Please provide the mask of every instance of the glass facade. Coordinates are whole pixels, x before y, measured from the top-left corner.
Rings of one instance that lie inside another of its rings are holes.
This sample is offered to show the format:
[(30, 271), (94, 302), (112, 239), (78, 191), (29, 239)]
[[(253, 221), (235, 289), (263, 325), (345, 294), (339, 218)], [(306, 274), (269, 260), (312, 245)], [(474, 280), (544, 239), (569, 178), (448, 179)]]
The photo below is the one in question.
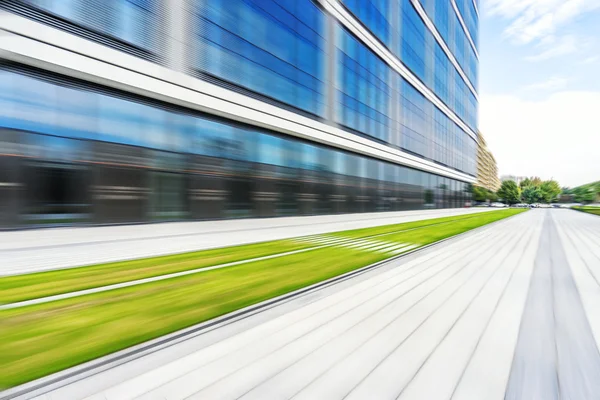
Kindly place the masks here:
[(388, 143), (391, 130), (390, 105), (393, 91), (389, 84), (390, 69), (385, 63), (352, 35), (338, 25), (336, 30), (338, 41), (337, 45), (339, 65), (336, 89), (337, 95), (337, 122), (345, 126)]
[[(26, 74), (20, 66), (10, 65), (0, 70), (0, 145), (14, 149), (10, 159), (0, 154), (0, 162), (11, 164), (3, 171), (24, 190), (5, 193), (5, 200), (20, 195), (28, 201), (0, 208), (0, 220), (16, 216), (21, 222), (41, 218), (109, 222), (196, 218), (219, 218), (460, 207), (469, 200), (466, 183), (346, 151), (239, 124), (97, 86), (85, 85), (41, 71)], [(431, 20), (466, 77), (459, 72), (411, 0), (341, 0), (345, 9), (465, 124), (459, 124), (425, 94), (313, 0), (193, 0), (182, 13), (189, 23), (183, 72), (326, 123), (468, 175), (475, 176), (476, 142), (462, 127), (477, 131), (477, 82), (478, 60), (467, 34), (477, 43), (478, 20), (472, 0), (455, 1), (466, 30), (450, 0), (420, 0), (427, 18)], [(15, 0), (29, 17), (42, 13), (44, 22), (73, 31), (75, 27), (89, 39), (104, 37), (113, 41), (101, 42), (124, 51), (132, 48), (154, 56), (151, 61), (168, 66), (174, 65), (166, 49), (166, 0)]]
[(392, 20), (390, 17), (390, 8), (393, 4), (394, 0), (342, 0), (342, 3), (380, 40), (388, 47), (392, 47), (392, 40), (393, 34), (397, 31), (393, 26)]
[(324, 13), (310, 0), (211, 0), (200, 2), (196, 15), (199, 52), (195, 67), (201, 71), (251, 90), (319, 116), (323, 116), (325, 109), (324, 97), (325, 65)]
[(26, 4), (43, 10), (51, 14), (93, 30), (110, 36), (141, 49), (152, 52), (159, 51), (156, 47), (156, 37), (157, 29), (152, 29), (158, 25), (158, 0), (104, 0), (100, 1), (82, 0), (21, 0)]

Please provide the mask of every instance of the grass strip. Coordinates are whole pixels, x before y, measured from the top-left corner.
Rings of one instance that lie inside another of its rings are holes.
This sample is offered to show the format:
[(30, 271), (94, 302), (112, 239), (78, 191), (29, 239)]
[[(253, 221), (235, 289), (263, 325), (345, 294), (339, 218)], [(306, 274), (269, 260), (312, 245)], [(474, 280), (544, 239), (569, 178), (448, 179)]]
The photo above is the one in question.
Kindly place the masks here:
[(114, 284), (221, 264), (255, 258), (312, 247), (312, 244), (297, 243), (287, 240), (281, 240), (253, 244), (214, 249), (171, 255), (124, 261), (28, 274), (9, 276), (0, 278), (0, 304), (5, 304)]
[[(4, 277), (0, 278), (0, 304), (7, 304), (116, 284), (212, 266), (267, 256), (313, 247), (313, 243), (300, 243), (288, 240), (279, 240), (239, 246), (226, 247), (179, 254), (100, 264), (96, 265)], [(358, 238), (442, 224), (475, 217), (480, 213), (440, 218), (356, 230), (336, 232), (337, 235)]]
[(574, 206), (572, 208), (578, 211), (600, 216), (600, 207), (588, 206)]
[[(8, 388), (190, 326), (265, 300), (275, 297), (385, 259), (389, 255), (366, 250), (329, 247), (279, 258), (260, 261), (157, 282), (17, 309), (0, 311), (0, 388)], [(462, 218), (451, 224), (433, 225), (417, 230), (386, 236), (386, 240), (425, 245), (519, 213), (526, 210), (502, 210), (479, 214), (471, 218)]]

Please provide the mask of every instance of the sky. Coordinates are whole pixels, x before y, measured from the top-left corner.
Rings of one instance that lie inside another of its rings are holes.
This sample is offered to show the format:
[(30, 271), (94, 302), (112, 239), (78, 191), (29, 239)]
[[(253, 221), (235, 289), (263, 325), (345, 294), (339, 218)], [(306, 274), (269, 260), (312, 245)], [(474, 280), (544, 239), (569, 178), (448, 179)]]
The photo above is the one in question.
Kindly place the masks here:
[(562, 186), (574, 186), (600, 180), (600, 0), (480, 0), (480, 75), (479, 98), (480, 104), (479, 127), (497, 161), (500, 175), (538, 176), (544, 179), (554, 178)]

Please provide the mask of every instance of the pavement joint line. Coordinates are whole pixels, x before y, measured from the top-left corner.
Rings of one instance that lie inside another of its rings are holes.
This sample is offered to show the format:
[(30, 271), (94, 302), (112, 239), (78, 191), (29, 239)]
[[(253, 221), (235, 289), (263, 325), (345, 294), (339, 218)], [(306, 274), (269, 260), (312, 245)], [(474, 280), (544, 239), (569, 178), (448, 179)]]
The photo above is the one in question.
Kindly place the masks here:
[[(145, 236), (136, 238), (98, 240), (83, 243), (71, 244), (72, 245), (79, 245), (102, 244), (115, 242), (143, 240), (149, 240), (176, 237), (199, 236), (220, 233), (227, 233), (238, 232), (240, 229), (225, 229), (223, 230), (201, 232), (194, 232), (168, 235), (158, 236)], [(37, 229), (57, 229), (49, 226), (40, 227), (33, 226), (31, 227), (7, 228), (0, 228), (0, 232), (22, 232)], [(50, 245), (26, 247), (15, 249), (2, 249), (0, 252), (11, 251), (32, 250), (44, 248), (50, 248), (61, 247), (64, 245), (61, 244), (57, 245)], [(423, 221), (431, 219), (450, 217), (459, 217), (465, 215), (472, 215), (482, 214), (486, 212), (492, 212), (497, 210), (486, 210), (470, 213), (458, 213), (445, 216), (423, 219)], [(256, 228), (256, 230), (261, 230), (289, 228), (309, 226), (308, 224), (294, 224)], [(444, 210), (453, 210), (450, 208), (442, 209), (438, 212), (425, 214), (417, 210), (409, 210), (417, 213), (406, 215), (406, 217), (412, 217), (426, 215), (432, 215), (443, 214)], [(158, 223), (156, 221), (151, 223), (110, 224), (107, 226), (140, 226)], [(89, 228), (106, 227), (106, 224), (89, 224), (80, 225), (84, 228)], [(373, 220), (389, 219), (390, 216), (377, 216), (368, 219)], [(357, 218), (343, 223), (360, 222), (366, 218)], [(341, 223), (338, 221), (329, 221), (331, 222), (317, 223), (319, 225), (331, 223)], [(399, 224), (404, 223), (408, 222), (399, 222)]]
[(344, 238), (321, 238), (319, 239), (312, 239), (304, 240), (304, 242), (313, 243), (333, 243), (346, 241), (346, 239)]
[(314, 243), (331, 244), (344, 243), (350, 241), (350, 239), (341, 238), (339, 239), (332, 239), (324, 241), (308, 240), (296, 240), (304, 243), (309, 243), (316, 244)]
[(318, 246), (265, 256), (206, 267), (183, 271), (130, 281), (70, 292), (12, 303), (8, 303), (0, 305), (0, 311), (14, 309), (34, 305), (43, 304), (56, 301), (98, 293), (149, 283), (190, 275), (207, 271), (235, 266), (253, 262), (260, 261), (287, 256), (309, 251), (332, 247), (332, 244), (323, 244)]
[[(475, 302), (485, 291), (489, 287), (491, 280), (498, 275), (506, 262), (514, 257), (517, 259), (514, 265), (509, 264), (510, 268), (508, 271), (507, 277), (498, 296), (495, 300), (492, 312), (488, 314), (485, 325), (478, 337), (477, 343), (479, 343), (503, 296), (517, 269), (521, 266), (522, 260), (531, 241), (535, 235), (535, 229), (528, 231), (526, 228), (519, 238), (519, 239), (510, 252), (506, 254), (498, 266), (493, 272), (490, 278), (484, 284), (479, 292), (471, 298), (467, 305), (458, 318), (454, 320), (450, 327), (445, 333), (425, 359), (421, 365), (408, 381), (397, 395), (398, 399), (409, 386), (417, 375), (426, 364), (436, 351), (442, 344), (453, 329), (459, 324), (459, 320), (469, 311)], [(471, 352), (470, 360), (476, 348), (476, 345)], [(452, 395), (454, 395), (454, 389)]]
[[(413, 277), (405, 277), (402, 281), (398, 282), (391, 288), (386, 289), (386, 291), (389, 290), (393, 290), (393, 287), (397, 287), (397, 286), (402, 284), (402, 283), (406, 282), (411, 279), (415, 276), (419, 274), (418, 272), (417, 274), (412, 276)], [(402, 273), (408, 271), (406, 270), (402, 271), (398, 271), (395, 275), (394, 273), (394, 277), (399, 276), (404, 274)], [(377, 284), (370, 287), (372, 288), (378, 285), (379, 283)], [(430, 261), (432, 259), (430, 258), (426, 260)], [(427, 280), (431, 278), (431, 277), (424, 279)], [(387, 261), (382, 261), (383, 264)], [(409, 292), (413, 289), (408, 289)], [(410, 262), (407, 264), (405, 265), (410, 265)], [(421, 264), (417, 264), (415, 265), (419, 265)], [(420, 283), (416, 285), (420, 285)], [(382, 280), (380, 283), (383, 282)], [(413, 268), (412, 266), (411, 269)], [(321, 347), (323, 346), (318, 346)]]
[(391, 244), (388, 242), (383, 242), (379, 241), (374, 244), (370, 245), (360, 248), (361, 250), (365, 250), (374, 251), (381, 248), (389, 246)]
[(372, 245), (374, 243), (378, 243), (368, 240), (365, 240), (361, 241), (355, 241), (344, 247), (355, 248), (360, 248), (366, 246)]
[[(371, 371), (357, 383), (356, 382), (349, 393), (354, 391), (363, 383), (371, 373), (396, 352), (396, 350), (406, 342), (422, 326), (449, 301), (457, 292), (470, 283), (472, 284), (471, 278), (481, 273), (481, 269), (473, 271), (473, 272), (468, 275), (466, 280), (465, 280), (450, 293), (446, 298), (447, 301), (442, 302), (429, 312), (425, 319), (423, 320), (413, 329), (402, 340), (396, 344), (392, 350), (388, 352), (386, 356), (378, 361), (374, 367), (369, 370)], [(461, 270), (462, 270), (475, 262), (476, 258), (466, 263)], [(499, 268), (499, 265), (492, 268), (491, 271), (485, 271), (487, 272), (492, 272), (488, 279), (489, 280), (493, 274), (496, 268)], [(511, 240), (517, 242), (515, 239), (510, 238), (506, 241), (505, 246), (511, 243)], [(484, 276), (484, 285), (486, 284), (485, 275)], [(486, 258), (485, 260), (486, 264), (489, 258)], [(396, 398), (400, 396), (397, 394)], [(514, 248), (514, 246), (510, 249)]]
[[(390, 321), (361, 343), (361, 345), (372, 339), (381, 332), (396, 322), (400, 318), (408, 312), (408, 310), (416, 306), (436, 290), (448, 281), (455, 278), (458, 275), (464, 272), (477, 258), (481, 254), (477, 253), (480, 249), (478, 249), (473, 253), (468, 254), (467, 261), (463, 262), (465, 257), (458, 258), (448, 265), (443, 268), (443, 270), (447, 270), (452, 266), (456, 266), (459, 268), (441, 282), (421, 297), (406, 310), (398, 315), (391, 321)], [(337, 360), (335, 365), (338, 365), (349, 357), (353, 353), (359, 348), (355, 347), (352, 351), (341, 359)], [(502, 240), (509, 235), (506, 234), (501, 234)], [(406, 255), (399, 255), (397, 259), (404, 257)], [(464, 283), (462, 283), (455, 291), (460, 289)], [(469, 277), (476, 273), (476, 271), (470, 274)], [(454, 294), (452, 293), (446, 298), (449, 298)], [(334, 367), (330, 367), (327, 371), (331, 370)], [(442, 239), (445, 240), (449, 240), (452, 238)], [(463, 248), (459, 253), (465, 250)], [(442, 306), (440, 304), (436, 309)], [(473, 257), (470, 260), (469, 257)], [(435, 313), (435, 310), (431, 311)], [(465, 233), (459, 235), (464, 235)], [(422, 250), (420, 249), (415, 251)]]
[[(319, 346), (319, 348), (323, 347), (321, 346), (323, 345)], [(386, 290), (392, 290), (390, 289), (392, 288), (388, 289)], [(317, 350), (313, 350), (313, 352), (315, 351)], [(396, 284), (394, 287), (397, 286)], [(195, 392), (198, 393), (200, 392)], [(399, 282), (398, 284), (400, 284)], [(410, 278), (409, 277), (409, 279), (410, 279)], [(353, 324), (353, 326), (354, 326), (354, 325)], [(351, 326), (351, 328), (352, 328), (352, 327)]]
[(134, 346), (79, 365), (7, 390), (0, 393), (0, 400), (6, 400), (20, 396), (43, 395), (51, 390), (80, 380), (109, 368), (113, 368), (161, 349), (175, 344), (224, 324), (227, 325), (308, 294), (351, 279), (412, 255), (418, 254), (453, 240), (459, 240), (469, 236), (483, 234), (494, 226), (511, 220), (521, 214), (515, 214), (487, 224), (432, 243), (421, 246), (408, 254), (406, 253), (382, 260), (297, 290), (232, 312), (181, 330), (139, 344)]
[(401, 242), (387, 242), (386, 244), (382, 246), (376, 247), (373, 249), (371, 250), (384, 250), (388, 248), (404, 245), (407, 243)]
[(409, 243), (402, 243), (398, 244), (395, 244), (391, 246), (388, 246), (377, 251), (388, 253), (401, 248), (407, 247), (411, 244)]
[(353, 243), (345, 247), (358, 249), (363, 250), (365, 250), (369, 248), (370, 247), (375, 246), (381, 244), (381, 242), (365, 241), (367, 242), (357, 243)]
[[(460, 213), (441, 216), (437, 218), (429, 218), (418, 220), (403, 222), (399, 222), (389, 225), (397, 225), (428, 221), (435, 219), (454, 218), (452, 221), (448, 221), (430, 224), (398, 231), (374, 235), (371, 237), (376, 237), (405, 232), (458, 221), (467, 220), (485, 214), (486, 212), (473, 212), (471, 213)], [(0, 278), (12, 276), (19, 276), (42, 272), (59, 271), (69, 269), (89, 267), (98, 265), (98, 263), (86, 263), (81, 265), (62, 267), (53, 267), (48, 269), (28, 271), (20, 270), (11, 272), (4, 274), (0, 274)], [(139, 260), (149, 258), (178, 255), (199, 251), (221, 249), (225, 249), (232, 246), (219, 246), (197, 250), (188, 250), (172, 252), (151, 256), (127, 257), (117, 260), (106, 262), (121, 262)], [(0, 250), (0, 252), (21, 251), (31, 249), (51, 248), (63, 246), (50, 245), (48, 246), (42, 246), (12, 249), (6, 249)], [(88, 243), (79, 243), (74, 245), (102, 244), (103, 241)], [(328, 235), (335, 236), (334, 234), (341, 231), (327, 232), (320, 235)], [(267, 240), (252, 243), (255, 244), (266, 243), (274, 240)], [(299, 237), (276, 239), (277, 240), (294, 240)], [(28, 229), (8, 229), (8, 231), (24, 231)], [(305, 226), (303, 225), (290, 225), (284, 227)], [(377, 225), (370, 228), (382, 227), (387, 225)], [(95, 227), (101, 225), (88, 225), (84, 227)], [(226, 233), (231, 231), (219, 231), (214, 233)], [(496, 212), (501, 210), (487, 210), (487, 212)], [(358, 230), (371, 229), (369, 228), (357, 228)], [(140, 223), (132, 225), (145, 225), (145, 223)], [(104, 241), (107, 242), (114, 242), (117, 240)], [(382, 217), (377, 219), (390, 218), (388, 217)], [(424, 214), (414, 214), (418, 216)], [(0, 228), (0, 232), (5, 231)], [(48, 230), (53, 228), (46, 227)], [(352, 232), (357, 229), (351, 229)], [(314, 237), (319, 235), (310, 235)]]
[(313, 247), (249, 259), (211, 266), (162, 275), (119, 283), (71, 292), (12, 303), (9, 303), (0, 305), (0, 310), (7, 310), (56, 301), (98, 293), (164, 280), (185, 276), (208, 271), (260, 261), (287, 256), (309, 251), (330, 247), (329, 245), (322, 245)]
[(410, 246), (403, 247), (398, 249), (391, 252), (393, 254), (397, 254), (405, 252), (414, 248), (419, 247), (416, 245), (408, 245)]
[[(54, 295), (11, 303), (0, 304), (0, 311), (20, 308), (33, 305), (37, 305), (62, 300), (119, 289), (185, 276), (203, 272), (256, 262), (300, 253), (335, 246), (331, 244), (322, 244), (318, 246), (265, 256), (206, 267), (183, 271), (124, 282), (71, 292)], [(446, 221), (438, 224), (429, 224), (419, 227), (365, 237), (368, 238), (415, 230), (456, 221)], [(477, 212), (474, 216), (463, 218), (459, 218), (459, 220), (468, 219), (481, 215)], [(420, 245), (414, 245), (411, 249), (418, 247)], [(369, 239), (361, 239), (363, 243)], [(504, 218), (499, 221), (506, 220)], [(403, 252), (410, 250), (406, 249)], [(343, 246), (347, 247), (353, 248), (349, 246)], [(394, 255), (398, 253), (393, 252)]]

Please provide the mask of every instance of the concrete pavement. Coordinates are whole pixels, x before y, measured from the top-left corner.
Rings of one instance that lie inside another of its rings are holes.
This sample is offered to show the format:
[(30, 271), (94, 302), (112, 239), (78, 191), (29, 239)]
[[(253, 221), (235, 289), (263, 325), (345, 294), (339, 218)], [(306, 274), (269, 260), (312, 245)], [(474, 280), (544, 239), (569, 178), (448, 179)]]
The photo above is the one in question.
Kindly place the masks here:
[(26, 393), (27, 398), (38, 394), (40, 399), (235, 399), (344, 399), (554, 399), (596, 399), (600, 390), (600, 250), (600, 218), (568, 210), (534, 210), (466, 234), (343, 281), (253, 311), (189, 330), (186, 334), (129, 351), (66, 372), (36, 383), (43, 389)]
[(492, 208), (471, 208), (467, 209), (447, 209), (319, 216), (189, 222), (93, 227), (56, 228), (0, 232), (0, 276), (12, 275), (131, 259), (171, 254), (309, 235), (392, 224), (496, 210)]

